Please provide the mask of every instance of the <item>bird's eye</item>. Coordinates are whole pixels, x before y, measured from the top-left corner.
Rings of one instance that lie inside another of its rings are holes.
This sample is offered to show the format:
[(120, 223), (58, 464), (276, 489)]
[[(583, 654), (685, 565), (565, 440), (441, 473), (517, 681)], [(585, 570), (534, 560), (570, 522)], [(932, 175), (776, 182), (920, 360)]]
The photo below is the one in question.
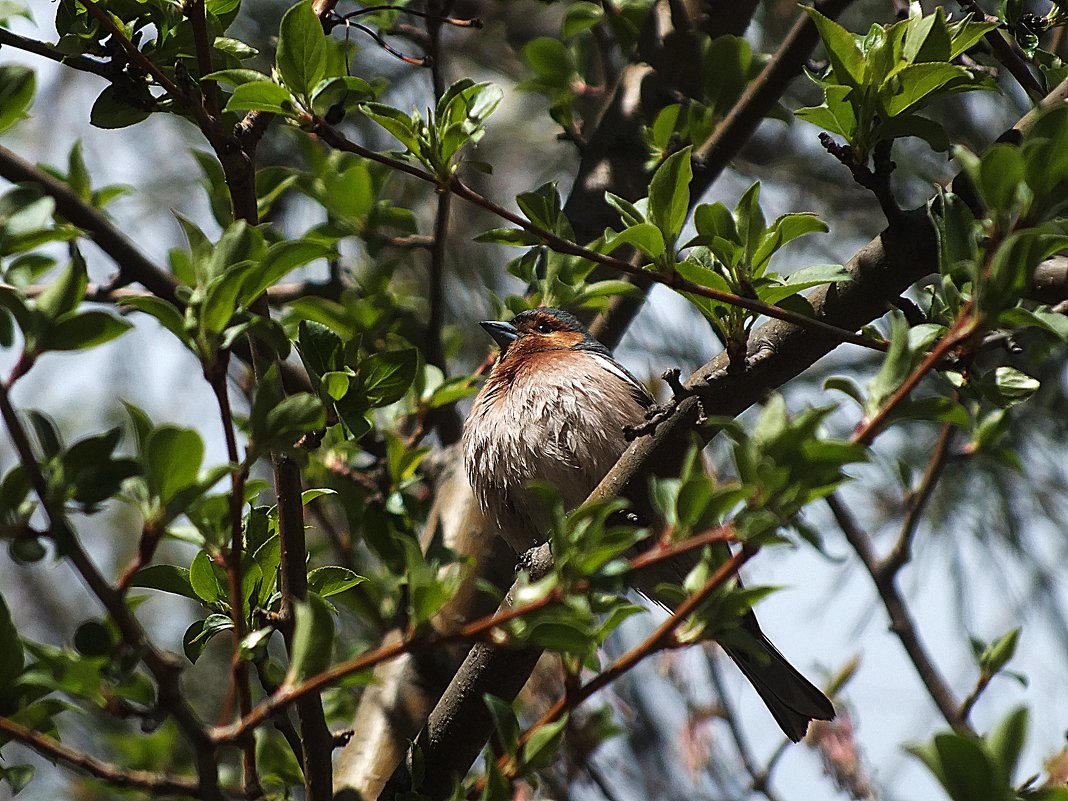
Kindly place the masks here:
[(544, 334), (548, 334), (552, 332), (553, 328), (550, 323), (544, 321), (540, 321), (536, 326), (536, 330), (540, 333)]

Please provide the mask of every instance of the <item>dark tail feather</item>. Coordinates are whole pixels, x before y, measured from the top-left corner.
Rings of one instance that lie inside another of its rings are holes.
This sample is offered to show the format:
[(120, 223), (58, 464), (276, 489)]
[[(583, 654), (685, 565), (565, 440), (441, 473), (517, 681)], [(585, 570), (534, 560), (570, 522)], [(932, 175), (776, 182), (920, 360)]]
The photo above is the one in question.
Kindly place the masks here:
[(723, 647), (756, 690), (778, 724), (789, 739), (796, 743), (805, 736), (810, 720), (829, 720), (835, 718), (835, 710), (830, 700), (787, 661), (761, 631), (754, 617), (743, 622), (743, 628), (753, 637), (748, 637), (744, 648)]

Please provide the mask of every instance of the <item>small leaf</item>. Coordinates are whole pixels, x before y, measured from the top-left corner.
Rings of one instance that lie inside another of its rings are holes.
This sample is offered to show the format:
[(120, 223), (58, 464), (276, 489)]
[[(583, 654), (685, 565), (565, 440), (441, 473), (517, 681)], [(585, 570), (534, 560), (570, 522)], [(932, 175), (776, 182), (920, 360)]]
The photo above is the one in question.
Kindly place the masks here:
[(296, 95), (307, 96), (324, 76), (327, 60), (327, 50), (324, 31), (311, 3), (306, 0), (291, 7), (282, 18), (276, 54), (276, 64), (283, 83)]
[(149, 315), (157, 320), (162, 326), (173, 334), (185, 345), (190, 343), (189, 337), (185, 330), (183, 316), (174, 305), (160, 298), (153, 296), (131, 296), (118, 299), (118, 305), (135, 309)]
[(290, 665), (286, 677), (286, 683), (291, 685), (296, 684), (322, 672), (329, 666), (332, 654), (335, 628), (331, 609), (323, 599), (313, 593), (309, 595), (307, 601), (299, 601), (294, 604), (295, 624)]
[(617, 234), (606, 233), (606, 240), (603, 247), (604, 253), (611, 253), (623, 246), (632, 246), (636, 248), (649, 259), (655, 260), (664, 254), (666, 247), (663, 235), (660, 228), (651, 223), (640, 223), (630, 227)]
[(291, 114), (294, 110), (292, 96), (287, 88), (271, 81), (255, 81), (237, 86), (227, 103), (226, 111), (261, 111), (280, 114)]
[(220, 602), (227, 598), (227, 592), (225, 586), (218, 575), (219, 569), (209, 554), (205, 550), (200, 550), (189, 567), (188, 578), (190, 586), (198, 599), (207, 604)]
[(131, 322), (102, 311), (87, 311), (79, 313), (64, 315), (55, 325), (47, 331), (40, 344), (41, 350), (65, 351), (84, 350), (103, 344), (119, 337), (132, 327)]
[(114, 85), (108, 85), (97, 98), (90, 111), (90, 124), (97, 128), (109, 130), (127, 127), (138, 123), (148, 118), (151, 112), (134, 106), (122, 100)]
[(690, 196), (689, 185), (692, 179), (691, 154), (692, 148), (688, 146), (668, 157), (657, 169), (651, 180), (649, 188), (649, 218), (662, 232), (665, 240), (674, 241), (680, 234), (688, 211)]
[(417, 350), (413, 348), (403, 350), (389, 351), (373, 354), (359, 365), (368, 404), (373, 407), (387, 406), (402, 398), (414, 381), (419, 359)]
[(328, 566), (314, 569), (308, 573), (308, 589), (323, 598), (338, 594), (358, 585), (367, 579), (347, 568), (339, 566)]
[(558, 749), (568, 722), (568, 716), (564, 715), (558, 720), (542, 726), (535, 730), (522, 749), (522, 763), (527, 769), (534, 770), (546, 766), (552, 762)]
[(853, 36), (849, 31), (810, 7), (803, 7), (815, 23), (820, 36), (825, 46), (835, 78), (839, 83), (854, 87), (860, 87), (863, 83), (865, 75), (865, 66), (864, 57)]
[(144, 456), (146, 475), (150, 491), (166, 503), (180, 491), (194, 484), (197, 480), (204, 453), (204, 445), (197, 431), (170, 426), (163, 426), (152, 431), (146, 439)]
[(0, 133), (7, 130), (20, 120), (26, 117), (26, 113), (33, 99), (35, 88), (35, 75), (32, 69), (21, 66), (11, 64), (0, 66)]
[(0, 713), (7, 714), (14, 695), (15, 681), (22, 672), (24, 665), (24, 652), (21, 640), (11, 618), (9, 609), (0, 595)]
[(84, 296), (88, 281), (84, 260), (76, 254), (56, 279), (47, 285), (36, 300), (36, 309), (52, 319), (56, 319), (76, 308)]
[(1026, 707), (1018, 707), (1006, 717), (988, 737), (989, 746), (1000, 767), (1005, 784), (1011, 785), (1026, 738), (1029, 714)]
[(1020, 632), (1020, 628), (1015, 628), (987, 646), (979, 656), (979, 665), (982, 671), (990, 675), (996, 674), (1004, 668), (1014, 655), (1017, 645)]
[(173, 565), (161, 564), (147, 566), (136, 572), (129, 583), (129, 587), (149, 588), (183, 596), (195, 600), (200, 600), (190, 581), (190, 570)]
[(215, 71), (201, 77), (201, 81), (210, 80), (228, 84), (236, 87), (248, 83), (257, 82), (268, 83), (272, 82), (269, 76), (252, 69), (238, 68)]

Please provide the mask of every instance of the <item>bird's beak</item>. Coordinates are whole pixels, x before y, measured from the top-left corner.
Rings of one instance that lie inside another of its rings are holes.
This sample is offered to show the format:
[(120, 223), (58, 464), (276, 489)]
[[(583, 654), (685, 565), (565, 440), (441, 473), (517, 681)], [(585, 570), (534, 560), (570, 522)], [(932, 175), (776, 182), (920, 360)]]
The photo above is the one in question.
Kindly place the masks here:
[(506, 351), (508, 347), (518, 336), (518, 332), (514, 325), (508, 322), (496, 321), (481, 321), (479, 324), (493, 339), (498, 344), (501, 349), (502, 354)]

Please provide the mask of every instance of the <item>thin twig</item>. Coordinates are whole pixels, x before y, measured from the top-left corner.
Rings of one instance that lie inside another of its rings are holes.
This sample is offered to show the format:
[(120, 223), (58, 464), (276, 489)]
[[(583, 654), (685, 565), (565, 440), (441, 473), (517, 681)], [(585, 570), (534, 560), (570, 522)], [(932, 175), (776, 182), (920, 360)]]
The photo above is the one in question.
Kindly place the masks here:
[[(713, 299), (832, 336), (839, 341), (881, 351), (886, 351), (886, 344), (807, 316), (753, 299), (699, 285), (682, 278), (676, 271), (668, 274), (643, 269), (624, 260), (600, 253), (560, 237), (486, 198), (454, 176), (443, 188), (538, 237), (550, 248), (561, 254), (577, 256), (612, 268), (627, 275), (665, 285), (675, 290)], [(309, 131), (335, 149), (356, 154), (436, 186), (441, 184), (434, 175), (419, 168), (356, 144), (319, 118), (309, 118), (307, 125)]]
[(736, 714), (729, 702), (722, 679), (717, 658), (714, 654), (709, 654), (708, 662), (711, 680), (722, 708), (722, 716), (727, 726), (744, 769), (749, 776), (753, 791), (761, 793), (770, 801), (781, 801), (770, 785), (770, 776), (768, 768), (758, 769), (747, 739)]
[(0, 46), (7, 46), (37, 55), (65, 65), (77, 70), (93, 74), (108, 80), (114, 80), (117, 72), (109, 62), (96, 60), (87, 56), (68, 54), (51, 44), (22, 36), (4, 28), (0, 27)]
[(881, 570), (892, 577), (911, 559), (911, 545), (923, 512), (945, 467), (955, 429), (955, 424), (947, 422), (943, 426), (918, 488), (911, 496), (897, 541), (887, 556), (882, 562)]
[(967, 721), (960, 715), (960, 708), (950, 688), (921, 642), (910, 612), (896, 585), (895, 576), (886, 574), (881, 568), (881, 563), (875, 552), (870, 538), (838, 496), (833, 494), (827, 497), (827, 502), (841, 530), (872, 578), (890, 618), (890, 627), (902, 643), (923, 685), (948, 724), (958, 730), (971, 731)]
[[(115, 787), (140, 790), (158, 796), (178, 796), (200, 798), (200, 784), (194, 780), (168, 774), (136, 770), (102, 761), (86, 753), (74, 749), (8, 718), (0, 716), (0, 732), (30, 748), (50, 761), (62, 763), (69, 767)], [(236, 796), (240, 793), (235, 790), (226, 790), (226, 794)]]
[(935, 368), (948, 353), (974, 335), (978, 327), (978, 321), (972, 313), (972, 304), (970, 300), (963, 306), (957, 319), (939, 342), (927, 354), (920, 364), (903, 382), (883, 406), (873, 415), (861, 422), (851, 438), (852, 444), (870, 445), (892, 412), (909, 396), (925, 375)]
[[(247, 715), (252, 707), (248, 662), (242, 658), (241, 645), (247, 632), (241, 560), (244, 552), (242, 508), (244, 504), (245, 486), (248, 467), (241, 460), (238, 450), (227, 383), (228, 354), (218, 356), (214, 364), (205, 365), (204, 371), (218, 403), (229, 462), (238, 467), (231, 472), (230, 514), (231, 542), (224, 566), (227, 572), (229, 596), (233, 626), (231, 666), (233, 690), (237, 697), (240, 717)], [(250, 739), (241, 744), (244, 787), (250, 798), (258, 798), (264, 795), (259, 779), (256, 765), (255, 742)]]
[[(521, 749), (538, 730), (555, 721), (630, 670), (647, 657), (666, 648), (677, 647), (675, 631), (708, 597), (738, 572), (743, 565), (759, 552), (759, 548), (743, 542), (742, 547), (720, 566), (699, 590), (686, 598), (666, 620), (638, 645), (621, 655), (606, 669), (572, 692), (566, 693), (530, 727), (519, 738), (518, 745)], [(516, 764), (510, 756), (506, 755), (497, 762), (504, 776), (515, 776), (523, 765)], [(485, 776), (476, 785), (475, 790), (480, 792), (485, 780)]]

